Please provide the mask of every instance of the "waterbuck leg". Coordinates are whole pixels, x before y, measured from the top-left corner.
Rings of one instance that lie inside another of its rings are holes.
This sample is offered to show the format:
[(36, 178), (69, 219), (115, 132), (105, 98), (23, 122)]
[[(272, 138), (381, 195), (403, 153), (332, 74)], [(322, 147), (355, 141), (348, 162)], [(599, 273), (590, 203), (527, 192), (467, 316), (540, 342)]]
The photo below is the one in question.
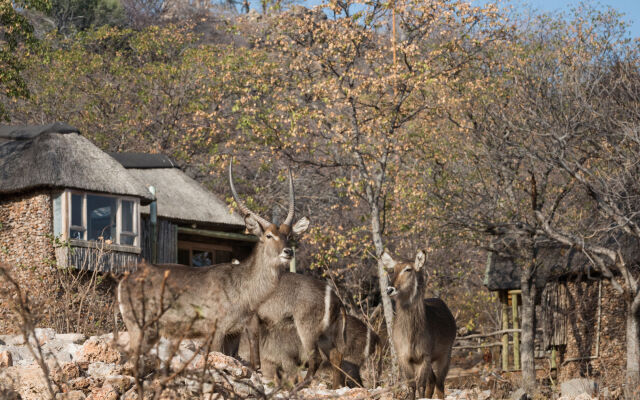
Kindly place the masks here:
[(260, 329), (258, 316), (254, 314), (249, 323), (248, 329), (249, 331), (247, 337), (249, 338), (250, 346), (250, 364), (255, 371), (260, 369)]
[(329, 358), (330, 362), (332, 366), (332, 388), (336, 389), (345, 385), (344, 383), (346, 378), (341, 369), (342, 362), (343, 358), (343, 354), (338, 350), (334, 348), (330, 351)]
[(425, 378), (426, 378), (424, 383), (425, 385), (424, 397), (428, 398), (432, 398), (432, 396), (434, 391), (434, 387), (436, 380), (436, 378), (430, 362), (429, 362), (425, 369)]

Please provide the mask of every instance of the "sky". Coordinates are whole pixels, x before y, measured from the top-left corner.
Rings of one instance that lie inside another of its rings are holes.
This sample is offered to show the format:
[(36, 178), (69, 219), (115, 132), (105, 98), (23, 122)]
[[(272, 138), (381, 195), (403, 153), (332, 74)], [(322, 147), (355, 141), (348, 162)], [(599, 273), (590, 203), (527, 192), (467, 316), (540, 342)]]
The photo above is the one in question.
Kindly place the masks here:
[[(634, 38), (640, 38), (640, 0), (588, 0), (587, 2), (604, 6), (609, 6), (625, 14), (624, 20), (630, 24), (629, 29), (630, 36)], [(580, 0), (509, 0), (511, 4), (518, 5), (525, 7), (530, 6), (531, 8), (540, 10), (545, 12), (564, 11), (568, 13), (575, 6), (579, 4)], [(323, 2), (322, 0), (308, 0), (304, 2), (307, 6), (311, 6), (319, 4)], [(254, 8), (259, 8), (259, 0), (249, 0)], [(470, 0), (474, 3), (487, 3), (492, 0)]]
[[(640, 0), (601, 0), (593, 4), (599, 4), (603, 6), (609, 6), (625, 14), (623, 19), (630, 24), (629, 29), (631, 37), (636, 38), (640, 38)], [(513, 4), (529, 4), (532, 8), (547, 12), (560, 11), (569, 11), (580, 2), (573, 0), (534, 0), (522, 1), (512, 0)]]

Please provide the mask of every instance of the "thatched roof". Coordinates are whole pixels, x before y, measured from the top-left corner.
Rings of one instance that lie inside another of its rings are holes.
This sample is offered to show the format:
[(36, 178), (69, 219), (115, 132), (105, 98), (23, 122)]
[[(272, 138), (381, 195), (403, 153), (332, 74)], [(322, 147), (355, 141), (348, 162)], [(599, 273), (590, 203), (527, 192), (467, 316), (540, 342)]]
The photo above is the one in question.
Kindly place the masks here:
[[(235, 229), (244, 229), (244, 221), (238, 214), (230, 212), (225, 202), (184, 173), (167, 156), (156, 154), (126, 153), (116, 153), (111, 155), (120, 161), (127, 168), (130, 173), (147, 186), (154, 186), (156, 190), (157, 208), (158, 216), (180, 222), (197, 223), (202, 224), (224, 226)], [(150, 209), (144, 206), (140, 212), (148, 214)]]
[[(536, 259), (538, 266), (536, 272), (536, 286), (542, 288), (549, 281), (570, 276), (578, 276), (597, 275), (591, 262), (584, 253), (573, 248), (551, 243), (546, 243), (538, 247)], [(494, 252), (489, 252), (485, 273), (484, 284), (489, 290), (507, 290), (520, 289), (521, 271), (525, 263), (530, 262), (529, 260), (519, 260), (508, 255), (505, 249), (496, 248)], [(617, 239), (609, 238), (610, 245), (614, 241), (620, 244), (623, 256), (629, 265), (640, 263), (640, 244), (637, 238), (625, 236)]]
[(19, 193), (41, 188), (69, 188), (104, 193), (138, 197), (145, 205), (154, 199), (147, 188), (129, 174), (123, 166), (84, 137), (79, 134), (78, 130), (65, 124), (57, 123), (43, 126), (11, 127), (0, 127), (0, 194)]

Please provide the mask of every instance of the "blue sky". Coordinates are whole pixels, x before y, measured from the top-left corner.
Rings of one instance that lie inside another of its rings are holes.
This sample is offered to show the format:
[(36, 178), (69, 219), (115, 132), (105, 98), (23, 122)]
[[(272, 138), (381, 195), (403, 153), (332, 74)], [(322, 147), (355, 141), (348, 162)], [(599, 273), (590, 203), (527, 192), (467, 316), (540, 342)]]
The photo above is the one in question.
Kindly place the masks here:
[[(631, 37), (640, 38), (640, 0), (601, 0), (596, 2), (590, 2), (597, 5), (609, 6), (625, 14), (624, 20), (630, 24), (629, 29)], [(519, 1), (513, 0), (513, 4), (528, 4), (533, 8), (548, 12), (559, 11), (568, 11), (579, 3), (578, 1), (560, 0), (537, 0)]]
[[(624, 19), (630, 24), (629, 31), (631, 37), (640, 38), (640, 0), (601, 0), (597, 1), (591, 0), (587, 2), (597, 5), (610, 6), (625, 14)], [(521, 6), (525, 8), (528, 6), (545, 12), (564, 11), (569, 12), (575, 6), (579, 4), (579, 0), (510, 0), (510, 3), (516, 6)], [(322, 3), (322, 0), (308, 0), (304, 3), (308, 6), (316, 5)], [(254, 8), (259, 8), (259, 0), (249, 0)], [(470, 0), (475, 3), (487, 3), (493, 0)]]

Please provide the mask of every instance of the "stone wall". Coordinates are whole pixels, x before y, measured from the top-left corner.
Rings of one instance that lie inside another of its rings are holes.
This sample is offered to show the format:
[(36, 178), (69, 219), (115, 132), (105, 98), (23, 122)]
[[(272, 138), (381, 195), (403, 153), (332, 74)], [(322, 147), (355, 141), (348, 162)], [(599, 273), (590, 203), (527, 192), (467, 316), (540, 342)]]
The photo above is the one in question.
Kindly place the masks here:
[[(56, 295), (51, 289), (55, 287), (53, 273), (54, 267), (54, 249), (51, 237), (53, 230), (53, 222), (51, 193), (44, 191), (12, 196), (4, 196), (0, 198), (0, 262), (8, 267), (9, 274), (18, 282), (23, 289), (27, 289), (29, 297), (35, 307), (34, 311), (42, 315), (46, 315), (48, 300)], [(0, 279), (0, 333), (14, 333), (18, 329), (17, 318), (11, 310), (12, 299), (16, 292), (4, 279)]]
[[(567, 283), (568, 308), (567, 319), (567, 345), (560, 361), (565, 363), (560, 367), (560, 381), (582, 376), (592, 377), (612, 389), (623, 384), (626, 361), (625, 326), (625, 304), (621, 296), (615, 292), (610, 283), (603, 281), (601, 288), (601, 304), (600, 333), (599, 342), (597, 337), (598, 317), (598, 280), (582, 280)], [(598, 358), (590, 360), (582, 360), (568, 361), (575, 358), (596, 356), (596, 343), (600, 343)]]

